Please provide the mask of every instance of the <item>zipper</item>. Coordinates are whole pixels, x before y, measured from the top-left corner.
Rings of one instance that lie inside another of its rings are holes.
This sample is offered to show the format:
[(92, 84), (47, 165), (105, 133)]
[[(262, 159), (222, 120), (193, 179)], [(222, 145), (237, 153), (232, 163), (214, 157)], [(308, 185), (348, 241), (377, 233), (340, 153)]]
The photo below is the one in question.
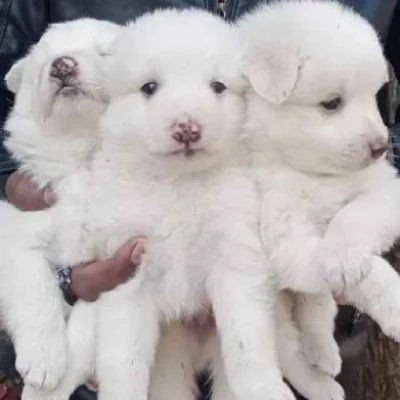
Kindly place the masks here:
[(218, 0), (217, 10), (217, 14), (224, 19), (226, 19), (226, 15), (225, 6), (226, 0)]
[(228, 20), (229, 21), (234, 21), (237, 16), (237, 12), (238, 6), (239, 1), (248, 1), (246, 0), (219, 0), (219, 6), (221, 7), (221, 11), (223, 14), (224, 19)]
[(224, 19), (226, 19), (225, 4), (226, 0), (218, 0), (217, 10), (217, 14)]

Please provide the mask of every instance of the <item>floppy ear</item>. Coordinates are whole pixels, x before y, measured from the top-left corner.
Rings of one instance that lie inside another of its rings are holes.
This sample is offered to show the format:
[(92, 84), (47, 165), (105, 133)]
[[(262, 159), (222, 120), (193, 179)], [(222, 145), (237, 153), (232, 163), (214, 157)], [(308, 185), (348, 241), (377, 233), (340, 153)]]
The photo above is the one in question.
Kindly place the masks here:
[(13, 65), (6, 75), (5, 78), (5, 84), (8, 90), (15, 94), (19, 91), (22, 79), (22, 76), (27, 59), (28, 58), (24, 57), (13, 64)]
[(301, 62), (297, 51), (286, 49), (277, 49), (277, 51), (270, 51), (267, 55), (261, 50), (259, 56), (253, 56), (253, 62), (250, 62), (245, 69), (245, 73), (249, 79), (252, 86), (256, 93), (263, 97), (272, 103), (276, 104), (280, 104), (286, 100), (292, 92), (298, 80)]

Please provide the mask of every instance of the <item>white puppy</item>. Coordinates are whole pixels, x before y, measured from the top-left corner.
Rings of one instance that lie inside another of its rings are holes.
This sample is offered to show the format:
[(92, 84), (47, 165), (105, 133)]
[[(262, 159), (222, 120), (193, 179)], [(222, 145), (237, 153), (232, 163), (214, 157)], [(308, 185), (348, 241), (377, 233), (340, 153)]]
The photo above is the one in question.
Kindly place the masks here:
[(119, 26), (109, 22), (90, 19), (81, 19), (75, 21), (51, 25), (38, 43), (34, 46), (27, 56), (15, 63), (5, 78), (9, 89), (17, 94), (14, 108), (4, 127), (10, 133), (5, 145), (19, 163), (22, 171), (28, 174), (40, 188), (50, 185), (57, 191), (57, 182), (83, 168), (87, 168), (93, 150), (97, 143), (99, 117), (105, 110), (108, 100), (108, 95), (105, 89), (104, 76), (105, 60), (111, 44), (119, 30)]
[[(108, 96), (104, 86), (105, 59), (108, 49), (119, 30), (118, 26), (108, 22), (87, 19), (53, 25), (45, 33), (37, 45), (32, 48), (28, 55), (14, 65), (6, 77), (6, 84), (16, 95), (15, 105), (4, 127), (10, 133), (4, 144), (20, 164), (20, 169), (31, 177), (40, 189), (49, 185), (59, 197), (65, 190), (79, 197), (81, 185), (76, 186), (88, 169), (90, 160), (97, 142), (99, 117), (105, 110), (108, 100)], [(16, 366), (27, 384), (50, 388), (55, 386), (66, 371), (67, 355), (67, 345), (62, 300), (62, 296), (42, 251), (51, 233), (50, 214), (46, 212), (21, 214), (2, 205), (7, 220), (14, 220), (15, 234), (1, 237), (2, 254), (0, 272), (5, 275), (0, 284), (0, 299), (6, 324), (13, 338), (17, 355)], [(40, 242), (37, 232), (48, 235)]]
[(246, 71), (253, 88), (248, 94), (248, 112), (247, 133), (254, 150), (254, 169), (263, 193), (262, 233), (269, 260), (275, 266), (280, 289), (290, 289), (315, 295), (297, 295), (295, 313), (302, 337), (304, 350), (310, 362), (334, 376), (340, 368), (340, 360), (332, 332), (335, 309), (331, 295), (322, 295), (332, 290), (338, 293), (343, 291), (362, 310), (367, 312), (380, 323), (386, 333), (400, 340), (400, 280), (390, 266), (379, 255), (390, 247), (400, 232), (400, 184), (395, 178), (395, 171), (384, 159), (388, 138), (376, 104), (376, 94), (388, 78), (387, 67), (377, 35), (365, 20), (336, 2), (307, 0), (303, 1), (283, 1), (261, 7), (240, 21), (240, 30), (247, 43)]
[[(224, 197), (217, 199), (211, 208), (215, 189), (222, 196), (229, 195), (226, 206), (230, 214), (229, 204), (239, 211), (252, 197), (235, 197), (230, 186), (236, 184), (230, 174), (237, 173), (240, 180), (244, 179), (242, 170), (236, 172), (237, 165), (227, 165), (226, 170), (214, 169), (191, 176), (194, 171), (221, 160), (227, 150), (227, 162), (231, 163), (231, 146), (236, 143), (243, 112), (243, 101), (240, 97), (243, 87), (239, 72), (240, 51), (237, 40), (232, 43), (231, 28), (205, 13), (191, 12), (178, 13), (173, 11), (147, 16), (132, 27), (117, 49), (117, 64), (123, 68), (112, 73), (111, 80), (123, 94), (122, 99), (116, 97), (106, 118), (105, 141), (95, 169), (99, 174), (98, 190), (108, 189), (95, 203), (101, 208), (93, 210), (96, 225), (100, 215), (107, 217), (103, 224), (108, 224), (114, 219), (116, 233), (122, 229), (124, 238), (135, 232), (148, 233), (163, 246), (170, 246), (167, 260), (160, 255), (164, 265), (159, 266), (157, 256), (148, 264), (151, 271), (167, 268), (183, 268), (174, 257), (186, 257), (186, 251), (198, 251), (194, 281), (208, 273), (207, 248), (205, 252), (176, 244), (177, 237), (168, 239), (174, 230), (170, 224), (180, 224), (174, 235), (186, 234), (188, 222), (194, 217), (199, 219), (194, 226), (204, 226), (204, 240), (214, 242), (216, 233), (210, 230), (207, 212), (222, 214)], [(152, 374), (149, 397), (158, 400), (171, 397), (182, 400), (195, 398), (195, 372), (200, 372), (210, 360), (216, 359), (214, 397), (222, 399), (231, 394), (218, 355), (220, 351), (214, 330), (200, 328), (205, 335), (178, 322), (174, 322), (169, 326), (165, 325)], [(285, 375), (297, 389), (311, 399), (342, 399), (342, 390), (331, 378), (311, 368), (302, 354), (297, 332), (285, 307), (278, 305), (278, 329), (279, 363)], [(75, 307), (69, 322), (69, 339), (71, 351), (71, 363), (67, 376), (54, 392), (24, 391), (24, 399), (68, 399), (73, 390), (95, 372), (94, 358), (96, 339), (94, 310), (91, 305), (80, 303)], [(171, 307), (175, 300), (172, 296), (184, 288), (186, 296), (191, 296), (183, 276), (169, 276), (166, 270), (168, 281), (159, 283), (157, 276), (148, 276), (158, 285), (172, 285), (161, 303)], [(200, 40), (193, 36), (189, 44), (180, 34), (189, 24), (212, 29), (210, 35)], [(170, 189), (163, 189), (164, 196), (156, 197), (160, 189), (152, 174), (163, 184), (170, 181), (173, 189), (182, 199), (164, 205), (164, 199), (171, 199)], [(196, 216), (187, 215), (186, 205), (179, 205), (188, 196), (192, 196), (191, 189), (198, 198), (196, 207), (201, 213)], [(191, 118), (196, 118), (194, 143), (180, 143), (181, 128), (190, 133), (192, 126)], [(197, 141), (209, 154), (174, 154), (183, 147), (197, 148)], [(151, 93), (158, 88), (156, 82), (142, 85), (148, 78), (149, 71), (161, 81), (160, 93)], [(160, 209), (159, 224), (146, 215)], [(173, 37), (162, 36), (170, 26), (175, 26), (176, 31)], [(196, 140), (199, 122), (205, 127), (204, 136)], [(213, 33), (222, 38), (210, 47), (208, 41)], [(220, 76), (228, 87), (212, 82), (212, 76)], [(242, 217), (237, 213), (237, 235), (239, 236)], [(196, 228), (189, 236), (191, 243), (199, 233)], [(100, 389), (109, 378), (100, 376)], [(261, 369), (256, 372), (267, 377), (268, 369)], [(110, 202), (114, 202), (118, 215), (114, 216)], [(143, 203), (151, 200), (152, 207), (149, 211)], [(136, 62), (134, 67), (126, 61), (128, 56)], [(116, 352), (116, 344), (110, 345), (109, 351)], [(209, 179), (216, 180), (216, 187), (210, 186)], [(122, 240), (118, 232), (114, 246)], [(110, 191), (111, 180), (118, 189)], [(233, 231), (224, 221), (221, 227)], [(179, 317), (181, 313), (172, 310), (173, 317)], [(131, 215), (130, 210), (138, 209), (138, 215)], [(263, 285), (264, 277), (255, 285)], [(225, 42), (227, 47), (224, 51), (220, 50)], [(202, 284), (198, 281), (199, 290), (203, 291)], [(145, 223), (138, 217), (142, 212)], [(185, 48), (187, 53), (178, 54)], [(104, 185), (103, 176), (108, 179)], [(272, 310), (274, 301), (270, 298)], [(259, 364), (268, 361), (269, 356)], [(125, 99), (125, 89), (129, 97)], [(214, 262), (220, 265), (217, 257)], [(166, 249), (160, 248), (165, 255)], [(177, 211), (181, 214), (178, 220)], [(101, 351), (107, 348), (104, 344)]]
[[(243, 92), (245, 87), (241, 72), (241, 46), (235, 29), (216, 16), (197, 10), (165, 10), (146, 15), (127, 27), (116, 42), (110, 74), (111, 101), (103, 122), (102, 147), (96, 155), (93, 167), (93, 197), (89, 217), (83, 220), (74, 239), (64, 232), (73, 230), (69, 221), (60, 224), (51, 256), (71, 265), (77, 256), (107, 258), (130, 237), (139, 234), (148, 237), (148, 249), (135, 279), (102, 296), (93, 308), (82, 303), (75, 306), (71, 318), (71, 336), (98, 337), (96, 365), (101, 400), (147, 399), (150, 373), (159, 336), (159, 323), (193, 315), (211, 302), (219, 332), (227, 379), (239, 399), (293, 399), (293, 394), (283, 382), (276, 358), (274, 314), (275, 292), (259, 237), (259, 206), (257, 193), (241, 164), (242, 150), (239, 141), (245, 108)], [(53, 211), (62, 215), (71, 214), (71, 202), (65, 192)], [(71, 368), (91, 364), (89, 345), (83, 353), (76, 353)], [(90, 321), (96, 324), (89, 335)]]

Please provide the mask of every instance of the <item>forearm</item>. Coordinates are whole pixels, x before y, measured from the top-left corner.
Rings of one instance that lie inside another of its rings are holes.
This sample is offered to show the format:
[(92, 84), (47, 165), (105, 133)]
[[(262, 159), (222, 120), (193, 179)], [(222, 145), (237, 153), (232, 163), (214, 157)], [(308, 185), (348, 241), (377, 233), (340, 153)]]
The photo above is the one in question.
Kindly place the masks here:
[(119, 285), (125, 282), (134, 275), (137, 268), (140, 264), (145, 250), (145, 238), (137, 237), (128, 241), (117, 251), (115, 255), (108, 260), (102, 261), (95, 261), (88, 263), (82, 263), (76, 266), (57, 266), (55, 269), (55, 276), (66, 301), (69, 305), (73, 305), (78, 299), (88, 302), (93, 302), (97, 300), (102, 293), (110, 291), (114, 289)]

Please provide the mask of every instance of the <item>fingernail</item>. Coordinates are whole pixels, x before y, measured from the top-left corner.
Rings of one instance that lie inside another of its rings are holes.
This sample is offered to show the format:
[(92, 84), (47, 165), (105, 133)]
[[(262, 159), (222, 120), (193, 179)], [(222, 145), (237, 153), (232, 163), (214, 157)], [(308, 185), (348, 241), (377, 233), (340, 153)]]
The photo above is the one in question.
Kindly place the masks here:
[(131, 262), (135, 265), (140, 265), (142, 261), (143, 252), (141, 252), (133, 251), (131, 257)]
[(337, 304), (342, 306), (345, 305), (346, 305), (347, 301), (346, 303), (346, 298), (342, 295), (338, 296), (334, 296), (334, 298)]
[(48, 188), (46, 188), (43, 195), (45, 203), (48, 205), (52, 205), (55, 203), (56, 199), (54, 194), (52, 190)]

